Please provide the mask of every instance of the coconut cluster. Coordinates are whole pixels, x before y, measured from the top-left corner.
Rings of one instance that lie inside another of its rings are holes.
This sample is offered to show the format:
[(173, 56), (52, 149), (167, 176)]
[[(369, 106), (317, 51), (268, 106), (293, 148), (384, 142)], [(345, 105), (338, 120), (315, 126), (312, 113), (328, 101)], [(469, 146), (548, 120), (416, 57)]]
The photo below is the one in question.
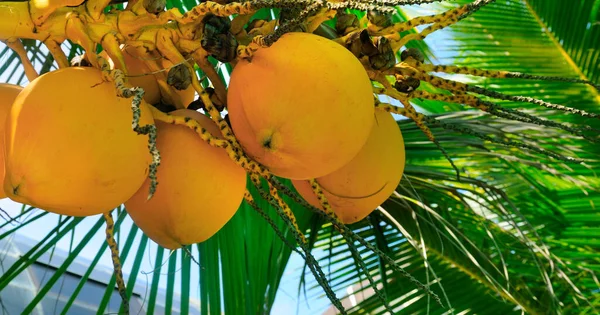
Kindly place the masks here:
[[(220, 129), (210, 118), (198, 111), (185, 108), (193, 101), (194, 91), (191, 87), (172, 90), (171, 86), (160, 86), (155, 72), (139, 60), (135, 51), (124, 50), (123, 54), (130, 76), (128, 85), (144, 88), (139, 126), (154, 125), (157, 131), (156, 144), (162, 159), (156, 175), (159, 184), (153, 198), (147, 199), (150, 182), (148, 175), (152, 157), (148, 149), (148, 135), (137, 134), (132, 128), (131, 99), (119, 97), (114, 83), (107, 80), (100, 70), (90, 67), (68, 67), (41, 75), (23, 88), (6, 84), (0, 85), (2, 145), (4, 192), (10, 199), (63, 215), (86, 216), (104, 213), (123, 203), (134, 222), (153, 240), (163, 247), (173, 249), (207, 240), (226, 224), (242, 203), (246, 189), (246, 170), (229, 157), (224, 149), (209, 145), (193, 130), (184, 126), (154, 120), (150, 106), (168, 102), (175, 110), (168, 114), (194, 121), (215, 138), (224, 139)], [(233, 70), (227, 96), (228, 121), (244, 153), (276, 176), (291, 179), (299, 194), (313, 206), (322, 208), (308, 180), (313, 179), (321, 186), (332, 208), (344, 224), (360, 221), (387, 199), (397, 187), (404, 169), (404, 143), (398, 126), (390, 113), (375, 110), (371, 81), (359, 60), (344, 47), (320, 36), (304, 33), (288, 33), (268, 48), (261, 48), (249, 59), (239, 61)], [(173, 64), (163, 64), (164, 69)]]

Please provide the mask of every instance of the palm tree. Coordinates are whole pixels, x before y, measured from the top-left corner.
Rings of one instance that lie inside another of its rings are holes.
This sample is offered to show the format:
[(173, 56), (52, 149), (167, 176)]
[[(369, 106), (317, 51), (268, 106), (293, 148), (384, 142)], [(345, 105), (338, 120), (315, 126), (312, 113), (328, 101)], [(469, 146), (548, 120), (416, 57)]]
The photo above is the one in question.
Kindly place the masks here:
[[(347, 242), (326, 219), (287, 198), (329, 285), (348, 313), (367, 314), (405, 313), (426, 314), (498, 314), (521, 313), (544, 314), (591, 314), (600, 313), (600, 282), (595, 274), (600, 268), (600, 221), (597, 208), (600, 204), (600, 181), (596, 173), (600, 146), (544, 123), (482, 112), (461, 104), (422, 99), (411, 100), (419, 111), (440, 122), (429, 126), (438, 141), (461, 174), (459, 179), (444, 154), (426, 137), (411, 119), (398, 120), (405, 141), (407, 158), (404, 176), (394, 195), (366, 219), (348, 227), (395, 262), (394, 266), (360, 242)], [(305, 263), (299, 257), (291, 230), (267, 201), (257, 198), (256, 202), (268, 221), (245, 202), (230, 222), (208, 241), (171, 253), (155, 245), (127, 218), (125, 208), (117, 209), (116, 231), (129, 299), (139, 295), (147, 313), (176, 310), (206, 314), (262, 314), (282, 312), (284, 290), (308, 314), (337, 312)], [(428, 36), (424, 41), (410, 41), (407, 46), (418, 48), (425, 54), (426, 63), (451, 65), (580, 79), (600, 83), (600, 0), (504, 0), (490, 4), (456, 24)], [(100, 262), (111, 263), (103, 236), (101, 217), (80, 218), (56, 216), (24, 205), (18, 212), (2, 212), (0, 241), (8, 241), (35, 230), (39, 238), (28, 251), (3, 263), (0, 281), (0, 308), (9, 311), (11, 289), (39, 262), (53, 266), (53, 272), (42, 275), (35, 292), (24, 302), (24, 314), (43, 309), (67, 314)], [(540, 99), (591, 113), (600, 113), (600, 91), (589, 85), (560, 81), (496, 78), (447, 75), (456, 80), (510, 95)], [(598, 139), (599, 120), (532, 103), (486, 98), (503, 106), (559, 123), (589, 126), (587, 133)], [(473, 1), (459, 0), (398, 7), (394, 21), (438, 13)], [(1, 81), (22, 84), (27, 82), (17, 55), (2, 46)], [(31, 60), (41, 73), (56, 69), (52, 57), (38, 41), (23, 41)], [(120, 300), (113, 275), (101, 296), (94, 297), (100, 314), (118, 309)], [(535, 152), (535, 147), (580, 159), (584, 163), (572, 163)], [(196, 0), (168, 0), (166, 5), (184, 11), (197, 4)], [(479, 135), (523, 142), (528, 148), (501, 145)], [(79, 255), (89, 255), (91, 262), (76, 273), (71, 264)], [(67, 249), (60, 264), (52, 263), (53, 253), (60, 247)], [(279, 11), (259, 10), (256, 18), (272, 19)], [(445, 92), (425, 82), (419, 89), (433, 93)], [(77, 46), (65, 44), (71, 58), (79, 52)], [(145, 279), (148, 287), (137, 290), (135, 283)], [(67, 280), (68, 274), (77, 274), (75, 280)], [(232, 68), (223, 66), (224, 73)]]

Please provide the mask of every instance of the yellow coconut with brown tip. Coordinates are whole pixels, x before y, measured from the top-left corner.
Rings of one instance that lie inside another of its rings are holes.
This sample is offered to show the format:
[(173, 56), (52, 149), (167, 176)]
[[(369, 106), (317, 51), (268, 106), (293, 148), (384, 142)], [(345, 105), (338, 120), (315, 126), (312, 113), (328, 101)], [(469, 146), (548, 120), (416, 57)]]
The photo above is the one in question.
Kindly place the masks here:
[[(155, 104), (161, 101), (161, 96), (160, 89), (155, 76), (148, 66), (144, 63), (144, 59), (137, 55), (133, 47), (128, 47), (122, 50), (123, 57), (127, 68), (128, 82), (132, 87), (140, 87), (145, 91), (144, 100), (150, 104)], [(114, 66), (111, 60), (111, 66), (114, 67)]]
[[(0, 180), (4, 181), (5, 173), (4, 160), (5, 142), (6, 118), (9, 113), (13, 103), (17, 96), (23, 89), (21, 86), (10, 84), (0, 83), (0, 149), (2, 150), (2, 154), (0, 154)], [(5, 198), (6, 196), (3, 190), (0, 190), (0, 198)]]
[[(59, 214), (77, 216), (88, 216), (108, 211), (120, 205), (134, 194), (146, 179), (151, 159), (148, 147), (148, 137), (134, 132), (131, 127), (132, 116), (131, 107), (132, 100), (118, 97), (114, 83), (104, 81), (100, 70), (88, 67), (70, 67), (44, 74), (31, 82), (16, 98), (6, 122), (6, 175), (4, 181), (4, 191), (10, 199)], [(153, 119), (147, 106), (142, 103), (140, 125), (153, 124)]]
[[(157, 121), (158, 134), (157, 146), (161, 154), (161, 164), (158, 169), (157, 176), (159, 184), (153, 197), (147, 201), (149, 179), (132, 198), (125, 203), (127, 211), (135, 223), (153, 240), (164, 248), (175, 249), (185, 245), (201, 242), (209, 238), (222, 228), (235, 213), (242, 201), (246, 185), (246, 171), (231, 160), (223, 149), (213, 147), (199, 137), (197, 133), (185, 126), (173, 125)], [(193, 118), (215, 137), (222, 138), (219, 128), (207, 117), (195, 111), (185, 109), (172, 112), (171, 114)]]
[[(401, 132), (393, 116), (387, 112), (377, 110), (375, 114), (375, 122), (366, 144), (350, 163), (330, 174), (316, 179), (321, 186), (332, 208), (342, 222), (347, 224), (356, 222), (363, 219), (386, 200), (395, 190), (401, 179), (405, 165), (405, 148)], [(304, 199), (315, 207), (322, 208), (308, 181), (293, 181), (293, 185)]]
[[(174, 65), (167, 59), (161, 57), (156, 54), (143, 55), (138, 52), (137, 47), (129, 46), (122, 49), (123, 56), (127, 69), (127, 76), (128, 84), (133, 87), (140, 87), (145, 91), (144, 100), (151, 105), (155, 105), (162, 101), (177, 107), (176, 102), (180, 102), (179, 106), (182, 108), (186, 107), (195, 99), (195, 91), (191, 85), (186, 90), (178, 90), (166, 84), (161, 87), (158, 81), (159, 76), (166, 81), (168, 69)], [(158, 69), (163, 69), (165, 73), (158, 73), (149, 67), (145, 62), (156, 62)], [(111, 67), (114, 68), (114, 63), (104, 51), (103, 57), (107, 58)], [(178, 100), (172, 100), (165, 90), (167, 89), (173, 92), (173, 96), (178, 98)]]
[[(177, 106), (176, 102), (181, 102), (182, 108), (186, 107), (195, 99), (195, 91), (191, 85), (186, 90), (178, 90), (166, 84), (161, 87), (157, 78), (162, 77), (166, 82), (166, 77), (169, 70), (173, 65), (168, 59), (156, 56), (156, 60), (147, 60), (151, 62), (157, 61), (157, 64), (160, 69), (164, 69), (164, 73), (154, 73), (146, 63), (146, 60), (137, 53), (134, 47), (128, 47), (122, 50), (128, 73), (128, 81), (131, 86), (144, 88), (145, 93), (144, 100), (152, 105), (157, 104), (162, 101)], [(178, 100), (171, 99), (167, 93), (167, 89), (171, 91), (173, 96), (179, 98)]]
[(234, 133), (248, 155), (267, 167), (274, 175), (294, 179), (307, 179), (326, 175), (348, 163), (360, 150), (366, 142), (373, 123), (374, 103), (371, 82), (361, 63), (344, 47), (320, 36), (303, 33), (287, 33), (270, 47), (258, 49), (250, 60), (240, 60), (233, 71), (228, 92), (228, 113)]

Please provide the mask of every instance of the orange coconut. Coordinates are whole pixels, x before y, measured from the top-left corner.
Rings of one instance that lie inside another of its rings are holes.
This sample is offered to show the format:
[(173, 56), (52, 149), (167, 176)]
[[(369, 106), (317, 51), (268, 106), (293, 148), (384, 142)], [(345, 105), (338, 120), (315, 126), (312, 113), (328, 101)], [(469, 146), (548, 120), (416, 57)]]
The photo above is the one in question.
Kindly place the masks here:
[[(17, 97), (7, 119), (6, 140), (6, 175), (4, 181), (4, 192), (13, 200), (63, 215), (84, 216), (98, 214), (113, 209), (128, 199), (139, 189), (146, 177), (151, 158), (148, 148), (148, 137), (138, 134), (131, 129), (131, 99), (119, 98), (114, 83), (103, 81), (101, 72), (95, 68), (71, 67), (44, 74), (31, 82)], [(143, 104), (140, 125), (152, 124), (153, 120), (147, 106)]]
[[(128, 82), (131, 86), (143, 88), (145, 92), (144, 99), (147, 103), (154, 105), (162, 101), (180, 107), (186, 107), (195, 99), (195, 91), (191, 85), (186, 89), (180, 91), (166, 84), (161, 87), (158, 81), (158, 77), (162, 77), (166, 82), (166, 77), (168, 70), (163, 73), (156, 73), (145, 63), (147, 58), (151, 62), (153, 62), (152, 58), (158, 60), (158, 67), (161, 69), (168, 69), (174, 65), (168, 59), (157, 57), (144, 57), (137, 52), (135, 47), (129, 46), (122, 50), (125, 63), (127, 67), (128, 75)], [(179, 100), (172, 100), (167, 94), (166, 89), (172, 90)], [(112, 68), (115, 64), (109, 59)], [(178, 102), (182, 102), (179, 104), (174, 104)]]
[[(344, 224), (360, 221), (386, 200), (395, 190), (401, 179), (405, 165), (405, 150), (402, 135), (398, 126), (392, 115), (386, 112), (377, 110), (375, 114), (375, 123), (366, 144), (354, 159), (346, 165), (330, 174), (316, 179), (323, 189), (326, 196), (334, 211)], [(322, 208), (308, 181), (293, 181), (294, 186), (303, 198), (313, 206)]]
[[(135, 195), (125, 203), (126, 209), (133, 220), (150, 238), (163, 247), (173, 249), (186, 245), (201, 242), (209, 238), (222, 228), (235, 213), (242, 201), (246, 185), (246, 175), (244, 169), (233, 162), (223, 149), (212, 147), (198, 136), (194, 131), (186, 127), (157, 122), (158, 133), (157, 146), (161, 154), (161, 164), (158, 169), (157, 176), (159, 184), (153, 197), (147, 201), (149, 182), (148, 179)], [(221, 138), (219, 128), (207, 117), (195, 111), (185, 109), (172, 112), (171, 114), (189, 117), (199, 122), (201, 126), (217, 137)]]
[[(0, 83), (0, 149), (2, 150), (2, 154), (0, 154), (0, 180), (4, 180), (5, 173), (4, 160), (5, 128), (6, 122), (6, 118), (14, 101), (23, 88), (17, 85), (2, 83)], [(5, 198), (6, 194), (0, 189), (0, 198)]]
[(344, 47), (317, 35), (302, 33), (287, 33), (270, 47), (259, 49), (250, 60), (241, 60), (233, 70), (228, 93), (228, 109), (233, 131), (246, 152), (276, 175), (294, 179), (305, 179), (323, 176), (347, 164), (360, 150), (366, 141), (373, 123), (374, 104), (371, 83), (361, 63)]
[[(128, 74), (128, 82), (131, 86), (144, 88), (144, 100), (150, 104), (155, 104), (161, 101), (161, 96), (160, 89), (156, 78), (152, 73), (152, 72), (144, 62), (144, 60), (135, 53), (134, 47), (128, 47), (122, 50), (122, 51)], [(115, 66), (111, 64), (111, 66)]]

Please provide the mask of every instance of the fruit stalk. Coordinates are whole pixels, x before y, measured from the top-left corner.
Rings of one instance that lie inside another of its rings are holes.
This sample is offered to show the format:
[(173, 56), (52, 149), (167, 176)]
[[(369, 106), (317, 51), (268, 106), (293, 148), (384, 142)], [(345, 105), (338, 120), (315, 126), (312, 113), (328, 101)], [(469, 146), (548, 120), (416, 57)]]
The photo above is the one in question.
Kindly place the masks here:
[(66, 22), (66, 11), (70, 12), (73, 10), (60, 10), (52, 14), (52, 17), (47, 19), (43, 26), (39, 27), (35, 25), (28, 8), (28, 2), (0, 2), (0, 40), (6, 40), (18, 38), (27, 39), (44, 40), (52, 35), (64, 35), (64, 30)]
[[(160, 163), (160, 154), (157, 148), (156, 143), (157, 133), (156, 126), (151, 124), (140, 126), (141, 111), (140, 107), (143, 101), (144, 90), (138, 87), (132, 88), (127, 88), (125, 85), (123, 72), (117, 69), (118, 70), (107, 71), (106, 68), (103, 72), (107, 76), (114, 81), (119, 96), (127, 98), (133, 97), (131, 105), (133, 114), (132, 125), (132, 129), (139, 134), (148, 135), (148, 148), (152, 156), (152, 162), (149, 167), (149, 172), (148, 177), (150, 178), (151, 182), (147, 199), (151, 199), (157, 188), (158, 182), (156, 174)], [(103, 62), (103, 68), (107, 67), (106, 61)], [(156, 109), (149, 105), (148, 105), (152, 109)]]
[[(227, 97), (227, 90), (225, 85), (219, 77), (217, 71), (213, 67), (208, 61), (208, 54), (202, 49), (197, 49), (192, 55), (196, 63), (199, 67), (206, 75), (213, 85), (217, 96), (222, 103), (226, 105)], [(211, 117), (213, 114), (211, 112)]]
[(30, 82), (39, 76), (39, 75), (28, 58), (27, 53), (22, 42), (18, 39), (13, 40), (3, 41), (6, 45), (14, 51), (19, 57), (24, 68), (24, 71), (27, 77)]
[(113, 263), (114, 271), (115, 276), (119, 294), (122, 299), (124, 314), (129, 314), (129, 300), (123, 276), (122, 270), (122, 266), (120, 262), (118, 245), (117, 244), (114, 237), (114, 221), (110, 212), (105, 212), (103, 216), (106, 222), (106, 241), (110, 249), (111, 253), (111, 258)]

